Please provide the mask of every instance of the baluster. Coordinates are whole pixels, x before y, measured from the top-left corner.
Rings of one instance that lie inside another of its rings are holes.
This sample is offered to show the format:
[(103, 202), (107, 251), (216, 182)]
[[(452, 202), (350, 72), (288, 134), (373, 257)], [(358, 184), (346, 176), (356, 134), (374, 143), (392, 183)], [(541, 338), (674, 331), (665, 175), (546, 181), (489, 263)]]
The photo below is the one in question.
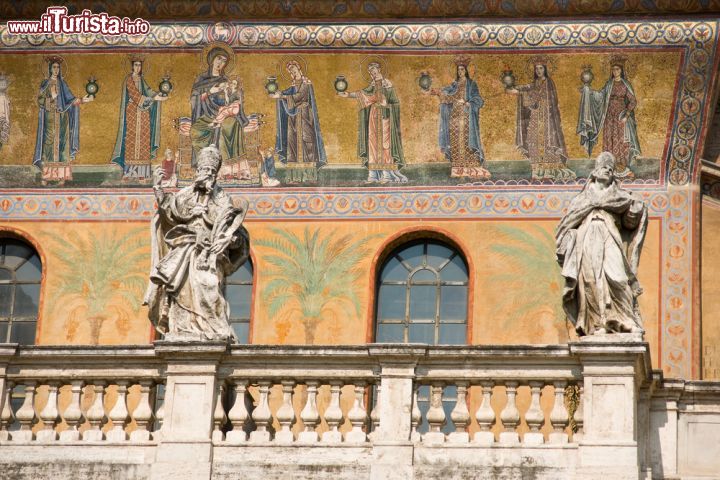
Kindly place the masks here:
[(162, 440), (162, 429), (164, 420), (165, 404), (164, 398), (162, 403), (155, 413), (155, 417), (157, 422), (157, 429), (151, 433), (154, 440)]
[(222, 400), (224, 392), (224, 384), (218, 381), (216, 389), (216, 393), (215, 404), (213, 414), (213, 429), (211, 437), (213, 442), (222, 442), (224, 438), (224, 435), (222, 430), (227, 420)]
[(270, 429), (272, 420), (272, 415), (269, 406), (269, 390), (272, 383), (269, 381), (258, 381), (259, 391), (259, 397), (257, 406), (252, 413), (252, 418), (258, 428), (250, 434), (250, 442), (255, 443), (267, 442), (271, 440), (271, 433)]
[(36, 439), (41, 442), (51, 442), (58, 439), (58, 435), (55, 429), (55, 427), (59, 420), (59, 414), (57, 402), (58, 398), (58, 389), (61, 383), (53, 381), (49, 381), (48, 386), (47, 401), (45, 406), (39, 414), (39, 417), (43, 424), (43, 428), (36, 433)]
[(541, 381), (530, 381), (529, 383), (531, 391), (531, 403), (529, 408), (525, 415), (525, 419), (529, 427), (530, 431), (524, 434), (523, 439), (523, 444), (534, 445), (538, 445), (544, 443), (544, 437), (540, 430), (544, 421), (544, 415), (540, 403), (541, 390), (545, 383)]
[(569, 422), (569, 415), (564, 403), (564, 394), (567, 381), (554, 381), (555, 395), (555, 400), (553, 408), (550, 414), (550, 419), (553, 429), (549, 436), (550, 443), (568, 443), (568, 436), (565, 430)]
[(125, 431), (125, 425), (128, 420), (128, 411), (126, 401), (127, 387), (129, 383), (128, 381), (121, 380), (116, 382), (117, 384), (117, 399), (114, 406), (109, 412), (108, 417), (112, 422), (112, 429), (108, 431), (106, 437), (108, 441), (115, 442), (121, 442), (127, 440), (127, 435)]
[(15, 414), (17, 420), (20, 424), (20, 430), (13, 432), (12, 437), (14, 441), (27, 442), (34, 440), (34, 434), (32, 430), (32, 426), (35, 415), (34, 401), (35, 393), (35, 387), (37, 382), (33, 381), (25, 381), (25, 397), (22, 405)]
[(339, 426), (343, 419), (342, 411), (340, 405), (340, 395), (343, 382), (336, 380), (331, 380), (330, 385), (331, 397), (329, 406), (325, 411), (324, 417), (328, 427), (328, 431), (324, 432), (322, 436), (322, 441), (328, 443), (338, 443), (342, 442), (342, 435), (339, 430)]
[(375, 387), (375, 393), (374, 404), (372, 410), (370, 414), (370, 418), (372, 425), (372, 430), (368, 436), (371, 441), (379, 440), (380, 432), (380, 401), (381, 385), (377, 384)]
[(442, 403), (443, 383), (433, 383), (431, 387), (430, 407), (427, 413), (427, 419), (429, 426), (429, 432), (422, 436), (423, 443), (443, 443), (445, 440), (445, 435), (442, 431), (442, 427), (446, 422), (446, 417)]
[(584, 388), (582, 381), (578, 386), (579, 389), (578, 394), (578, 403), (577, 408), (574, 414), (574, 418), (576, 426), (576, 431), (573, 435), (573, 442), (577, 443), (583, 438), (584, 434)]
[(90, 426), (82, 435), (82, 439), (88, 441), (102, 441), (105, 437), (105, 435), (101, 428), (101, 426), (105, 417), (104, 402), (104, 395), (105, 387), (107, 383), (103, 381), (95, 381), (93, 384), (93, 388), (94, 396), (93, 403), (86, 413), (87, 420)]
[(249, 418), (249, 413), (246, 407), (246, 395), (248, 380), (235, 380), (235, 391), (236, 393), (234, 405), (228, 413), (228, 418), (232, 425), (233, 429), (226, 434), (226, 441), (233, 443), (241, 443), (247, 441), (247, 434), (244, 429)]
[(353, 406), (348, 413), (348, 419), (352, 425), (352, 430), (346, 434), (345, 442), (353, 442), (362, 443), (367, 440), (367, 436), (363, 429), (367, 419), (367, 412), (364, 404), (365, 386), (365, 382), (356, 380), (354, 388), (355, 399), (354, 400)]
[(307, 391), (307, 399), (304, 407), (300, 414), (300, 417), (304, 425), (304, 430), (298, 434), (298, 441), (303, 442), (317, 442), (319, 437), (317, 432), (315, 430), (320, 421), (320, 417), (317, 405), (317, 395), (319, 382), (314, 380), (309, 380), (305, 382)]
[(491, 401), (492, 389), (494, 385), (494, 381), (481, 381), (483, 398), (480, 406), (476, 412), (476, 420), (479, 426), (479, 431), (475, 433), (473, 441), (477, 444), (488, 446), (494, 444), (494, 435), (491, 430), (492, 426), (495, 421), (495, 413), (491, 405)]
[(460, 382), (456, 382), (457, 388), (457, 402), (451, 414), (451, 418), (455, 425), (456, 430), (448, 435), (448, 441), (452, 443), (469, 443), (469, 434), (466, 430), (470, 422), (470, 415), (467, 407), (466, 394), (467, 394), (468, 382)]
[(281, 380), (283, 395), (283, 399), (282, 404), (278, 410), (276, 415), (280, 426), (280, 431), (276, 432), (275, 440), (282, 443), (292, 443), (294, 440), (294, 436), (291, 428), (295, 421), (295, 415), (293, 405), (292, 403), (293, 391), (295, 384), (295, 380)]
[(84, 382), (81, 380), (71, 381), (71, 400), (64, 412), (63, 417), (67, 425), (67, 429), (61, 432), (58, 439), (62, 442), (70, 442), (80, 440), (79, 423), (82, 417), (81, 402), (81, 395)]
[[(6, 381), (5, 387), (5, 392), (2, 409), (0, 412), (0, 441), (6, 441), (10, 439), (10, 435), (9, 428), (15, 420), (15, 417), (12, 410), (12, 395), (15, 384), (11, 381)], [(4, 392), (0, 392), (1, 395)]]
[(519, 443), (519, 436), (516, 430), (516, 428), (520, 420), (520, 415), (516, 405), (516, 397), (518, 382), (512, 381), (506, 381), (506, 387), (507, 403), (505, 407), (501, 412), (500, 418), (504, 427), (504, 431), (500, 433), (500, 443), (505, 444), (515, 444)]
[(150, 380), (139, 380), (140, 390), (140, 398), (136, 408), (132, 411), (132, 417), (136, 423), (136, 429), (130, 435), (130, 440), (136, 442), (145, 442), (150, 440), (150, 433), (149, 429), (152, 418), (152, 408), (150, 404), (150, 392), (153, 382)]
[(418, 428), (422, 419), (422, 414), (419, 408), (418, 403), (418, 391), (420, 386), (414, 383), (413, 388), (413, 395), (411, 415), (411, 429), (410, 440), (413, 442), (421, 442), (421, 436), (419, 432), (418, 433)]

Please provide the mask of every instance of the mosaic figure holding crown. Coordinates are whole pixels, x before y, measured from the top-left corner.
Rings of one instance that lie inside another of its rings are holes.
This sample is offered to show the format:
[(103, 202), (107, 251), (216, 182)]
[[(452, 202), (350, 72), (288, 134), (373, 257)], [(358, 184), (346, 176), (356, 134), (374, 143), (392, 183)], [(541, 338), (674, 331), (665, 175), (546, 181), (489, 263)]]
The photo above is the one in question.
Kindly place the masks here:
[(170, 341), (224, 341), (233, 339), (234, 335), (229, 323), (229, 306), (223, 295), (224, 279), (233, 273), (249, 258), (249, 234), (242, 225), (247, 209), (247, 202), (238, 198), (232, 198), (217, 185), (217, 175), (221, 165), (220, 151), (214, 146), (208, 146), (199, 152), (193, 183), (176, 193), (166, 192), (162, 186), (164, 171), (162, 167), (157, 168), (154, 175), (154, 192), (159, 206), (152, 223), (152, 263), (149, 287), (145, 299), (153, 326)]

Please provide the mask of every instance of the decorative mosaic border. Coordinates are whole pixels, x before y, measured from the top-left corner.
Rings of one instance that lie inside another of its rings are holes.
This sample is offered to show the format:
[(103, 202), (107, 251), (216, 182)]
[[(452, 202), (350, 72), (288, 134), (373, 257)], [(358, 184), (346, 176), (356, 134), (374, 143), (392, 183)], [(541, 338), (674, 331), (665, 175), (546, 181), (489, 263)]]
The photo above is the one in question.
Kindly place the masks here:
[[(257, 0), (240, 2), (229, 0), (178, 0), (118, 2), (103, 0), (70, 0), (63, 3), (71, 13), (87, 8), (99, 13), (103, 11), (122, 17), (141, 17), (147, 20), (200, 18), (210, 20), (242, 17), (252, 19), (285, 19), (289, 18), (306, 19), (351, 17), (356, 18), (439, 17), (450, 18), (487, 16), (501, 17), (593, 15), (610, 15), (716, 13), (720, 10), (720, 0), (651, 1), (621, 0), (589, 2), (585, 0), (551, 0), (515, 2), (492, 0), (480, 0), (453, 2), (442, 0), (342, 0)], [(21, 2), (6, 2), (0, 6), (0, 18), (17, 19), (38, 18), (46, 9), (48, 2), (37, 0), (25, 0)]]
[(694, 238), (692, 222), (693, 196), (687, 189), (670, 192), (667, 196), (667, 209), (663, 215), (661, 281), (661, 303), (659, 307), (661, 334), (659, 339), (661, 364), (665, 376), (673, 378), (693, 378), (693, 364), (698, 358), (698, 352), (693, 352), (693, 264)]
[(331, 51), (351, 49), (401, 51), (497, 51), (526, 48), (542, 50), (589, 47), (598, 48), (680, 48), (684, 53), (674, 119), (664, 161), (664, 180), (676, 185), (684, 185), (691, 181), (698, 152), (702, 151), (703, 134), (708, 122), (710, 97), (714, 87), (718, 21), (704, 21), (620, 22), (612, 21), (599, 23), (482, 23), (336, 24), (320, 23), (308, 25), (288, 24), (191, 23), (153, 24), (149, 34), (140, 36), (107, 36), (91, 34), (59, 35), (9, 35), (5, 26), (0, 26), (0, 43), (5, 53), (53, 48), (68, 50), (140, 49), (150, 51), (157, 49), (198, 49), (211, 41), (225, 41), (237, 50), (310, 50)]
[[(560, 219), (577, 190), (553, 191), (542, 192), (534, 190), (519, 191), (433, 190), (386, 192), (381, 191), (309, 192), (286, 193), (279, 191), (270, 192), (258, 189), (253, 191), (243, 190), (233, 192), (243, 195), (249, 202), (248, 220), (253, 221), (285, 221), (380, 220), (444, 219), (459, 220), (496, 219)], [(659, 306), (659, 322), (660, 362), (666, 376), (691, 379), (694, 358), (692, 335), (692, 276), (693, 240), (691, 218), (692, 206), (690, 193), (685, 189), (668, 192), (657, 189), (632, 189), (648, 203), (651, 216), (662, 220), (661, 302)], [(113, 192), (79, 193), (38, 193), (0, 193), (0, 221), (149, 221), (155, 210), (155, 199), (150, 192), (120, 195)]]
[(152, 49), (185, 48), (203, 46), (206, 42), (223, 41), (238, 49), (303, 49), (314, 48), (329, 49), (346, 48), (421, 49), (444, 49), (582, 47), (679, 46), (702, 47), (714, 41), (717, 30), (717, 21), (646, 21), (638, 22), (614, 20), (600, 23), (574, 22), (552, 23), (480, 23), (473, 22), (384, 24), (366, 23), (337, 24), (331, 23), (296, 24), (256, 24), (221, 22), (213, 23), (154, 23), (147, 35), (126, 35), (112, 36), (99, 34), (43, 35), (32, 34), (10, 35), (5, 25), (0, 25), (0, 44), (9, 49), (48, 48), (135, 48)]
[[(239, 195), (249, 201), (248, 218), (254, 220), (271, 220), (282, 221), (303, 219), (314, 220), (372, 220), (380, 218), (403, 219), (430, 218), (443, 219), (464, 218), (512, 218), (561, 217), (566, 210), (570, 201), (578, 190), (545, 192), (512, 190), (499, 191), (425, 189), (412, 191), (302, 191), (294, 193), (281, 191), (225, 189), (232, 194)], [(149, 193), (120, 194), (112, 191), (91, 193), (76, 193), (0, 193), (0, 221), (65, 221), (84, 220), (107, 221), (131, 221), (151, 217), (155, 211), (155, 197)], [(648, 201), (652, 216), (663, 216), (668, 210), (667, 192), (661, 190), (648, 190), (632, 189)]]

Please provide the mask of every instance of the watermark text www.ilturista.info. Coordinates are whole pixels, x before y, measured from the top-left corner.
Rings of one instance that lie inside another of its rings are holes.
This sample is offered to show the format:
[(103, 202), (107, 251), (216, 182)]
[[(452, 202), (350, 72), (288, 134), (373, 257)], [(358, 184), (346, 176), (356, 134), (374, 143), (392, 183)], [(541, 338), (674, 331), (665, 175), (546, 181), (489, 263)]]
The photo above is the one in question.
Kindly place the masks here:
[(7, 30), (8, 34), (78, 34), (87, 33), (109, 35), (120, 35), (127, 34), (131, 35), (146, 34), (150, 31), (150, 23), (140, 18), (136, 19), (122, 18), (115, 16), (111, 16), (106, 13), (93, 14), (90, 10), (85, 9), (79, 15), (69, 15), (66, 7), (60, 6), (48, 7), (39, 21), (7, 21)]

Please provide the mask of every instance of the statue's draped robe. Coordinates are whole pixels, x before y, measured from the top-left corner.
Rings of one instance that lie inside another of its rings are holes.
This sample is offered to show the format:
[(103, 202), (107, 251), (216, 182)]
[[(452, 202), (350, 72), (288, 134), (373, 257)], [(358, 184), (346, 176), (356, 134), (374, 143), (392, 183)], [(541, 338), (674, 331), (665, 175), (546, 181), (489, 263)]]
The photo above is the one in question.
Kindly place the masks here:
[(400, 117), (400, 103), (394, 88), (389, 80), (385, 79), (372, 83), (366, 88), (355, 93), (359, 103), (358, 155), (369, 170), (369, 179), (396, 182), (406, 182), (407, 178), (398, 171), (404, 164), (404, 157), (401, 138)]
[(317, 169), (325, 165), (327, 160), (323, 139), (321, 134), (316, 102), (312, 83), (304, 77), (282, 92), (282, 97), (276, 100), (276, 140), (275, 149), (281, 161), (290, 169), (291, 181), (317, 181)]
[[(484, 153), (480, 136), (479, 117), (479, 110), (484, 106), (484, 101), (480, 95), (477, 83), (471, 79), (462, 77), (440, 91), (440, 114), (439, 145), (447, 160), (451, 162), (451, 176), (463, 176), (489, 178), (489, 172), (483, 168), (484, 162)], [(463, 105), (459, 104), (459, 99), (467, 102)]]
[[(151, 282), (144, 301), (149, 307), (149, 317), (159, 331), (177, 338), (226, 339), (234, 336), (229, 324), (229, 306), (223, 295), (223, 288), (226, 277), (235, 271), (247, 260), (249, 253), (249, 237), (244, 227), (229, 231), (236, 216), (242, 215), (245, 207), (235, 208), (230, 199), (219, 187), (215, 188), (209, 197), (197, 194), (192, 185), (181, 190), (176, 194), (166, 193), (152, 222), (152, 265), (150, 277)], [(232, 235), (232, 240), (226, 250), (216, 255), (210, 252), (210, 247), (221, 234)], [(195, 205), (206, 205), (208, 210), (205, 215), (192, 217), (191, 211)]]
[(600, 91), (595, 91), (584, 85), (582, 90), (577, 129), (581, 145), (585, 147), (589, 156), (599, 140), (600, 133), (603, 132), (603, 151), (611, 152), (615, 156), (616, 162), (616, 168), (615, 175), (620, 178), (633, 177), (632, 171), (628, 168), (641, 152), (634, 110), (637, 104), (635, 93), (629, 82), (623, 78), (615, 82), (611, 77)]
[[(79, 150), (79, 100), (73, 95), (60, 73), (55, 80), (48, 78), (41, 83), (37, 99), (39, 108), (36, 142), (33, 160), (34, 165), (42, 168), (42, 181), (57, 180), (72, 180), (72, 172), (70, 164)], [(53, 90), (57, 93), (56, 98), (52, 96)]]
[(556, 89), (554, 83), (550, 77), (536, 78), (533, 83), (516, 87), (519, 92), (518, 99), (516, 123), (516, 146), (526, 158), (530, 161), (533, 179), (549, 179), (560, 180), (575, 179), (575, 174), (566, 167), (567, 159), (566, 146), (562, 129)]
[(228, 81), (227, 77), (223, 74), (214, 77), (208, 69), (208, 72), (198, 76), (192, 88), (190, 103), (191, 103), (191, 128), (190, 132), (193, 148), (193, 165), (200, 150), (214, 143), (215, 141), (223, 160), (233, 159), (244, 153), (243, 134), (243, 127), (248, 124), (249, 120), (241, 107), (237, 115), (225, 119), (220, 126), (216, 128), (211, 125), (219, 112), (219, 108), (240, 100), (238, 91), (227, 99), (223, 90), (213, 94), (209, 93), (211, 88)]
[(150, 88), (142, 75), (138, 76), (128, 75), (125, 80), (121, 94), (120, 112), (115, 146), (112, 157), (112, 162), (123, 168), (124, 176), (138, 179), (151, 178), (151, 159), (155, 158), (160, 142), (160, 103), (153, 100), (157, 93)]
[(648, 217), (647, 206), (629, 192), (618, 188), (615, 181), (608, 188), (597, 191), (592, 187), (592, 180), (572, 201), (556, 232), (557, 255), (565, 282), (563, 293), (563, 306), (568, 318), (574, 325), (579, 335), (589, 335), (601, 328), (625, 333), (636, 327), (641, 328), (641, 322), (637, 306), (637, 296), (642, 292), (637, 277), (639, 258), (647, 227)]

